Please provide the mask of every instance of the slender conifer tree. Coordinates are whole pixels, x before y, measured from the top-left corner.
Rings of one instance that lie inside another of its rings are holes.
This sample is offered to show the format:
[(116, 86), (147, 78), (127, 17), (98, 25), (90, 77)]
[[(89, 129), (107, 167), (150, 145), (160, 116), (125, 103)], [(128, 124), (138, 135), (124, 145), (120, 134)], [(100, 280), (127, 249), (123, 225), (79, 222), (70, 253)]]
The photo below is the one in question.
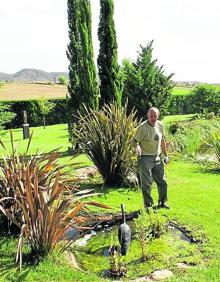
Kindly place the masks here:
[(91, 8), (89, 0), (67, 0), (68, 14), (69, 38), (70, 42), (69, 43), (67, 51), (67, 56), (70, 62), (69, 67), (69, 79), (68, 92), (70, 97), (69, 102), (69, 109), (72, 114), (76, 115), (78, 110), (82, 110), (82, 104), (85, 104), (93, 109), (98, 109), (98, 100), (99, 90), (97, 80), (96, 70), (94, 62), (94, 58), (92, 38), (91, 23)]
[(117, 51), (117, 44), (115, 26), (113, 17), (114, 11), (114, 7), (113, 0), (100, 0), (100, 19), (98, 31), (98, 37), (100, 42), (100, 46), (98, 58), (98, 70), (100, 82), (100, 106), (106, 103), (108, 104), (114, 101), (120, 106), (121, 104), (121, 85), (119, 75), (119, 69)]

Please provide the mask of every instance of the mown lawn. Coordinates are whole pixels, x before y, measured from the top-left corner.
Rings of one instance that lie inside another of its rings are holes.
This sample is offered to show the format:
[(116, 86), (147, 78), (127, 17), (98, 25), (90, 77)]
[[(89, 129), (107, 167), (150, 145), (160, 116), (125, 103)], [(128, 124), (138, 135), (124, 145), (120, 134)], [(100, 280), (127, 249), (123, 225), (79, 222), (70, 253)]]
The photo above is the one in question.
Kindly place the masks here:
[[(72, 156), (67, 149), (72, 146), (71, 145), (68, 140), (69, 136), (68, 131), (67, 124), (59, 124), (57, 125), (46, 126), (46, 130), (42, 127), (30, 127), (30, 133), (34, 132), (33, 133), (31, 144), (28, 152), (29, 154), (44, 153), (48, 152), (52, 150), (57, 149), (61, 153), (60, 160), (59, 158), (61, 164), (69, 164), (69, 172), (72, 173), (72, 169), (71, 164), (75, 164), (79, 163), (84, 166), (92, 163), (83, 155), (76, 157)], [(17, 152), (21, 153), (25, 152), (29, 141), (28, 139), (23, 139), (23, 132), (22, 128), (12, 129), (12, 133), (15, 149), (16, 147)], [(0, 159), (5, 153), (9, 154), (12, 150), (10, 138), (10, 130), (0, 130), (0, 139), (3, 143), (6, 148), (6, 151), (0, 145)]]
[[(59, 151), (63, 152), (67, 151), (69, 145), (68, 138), (68, 130), (66, 124), (60, 124), (58, 125), (46, 126), (46, 128), (40, 127), (30, 127), (30, 133), (33, 132), (33, 136), (30, 148), (30, 153), (35, 153), (37, 150), (47, 152), (51, 150), (56, 148), (60, 148)], [(17, 148), (20, 153), (25, 152), (29, 139), (23, 139), (23, 132), (22, 128), (18, 128), (12, 130), (13, 139), (18, 147)], [(7, 149), (9, 150), (11, 149), (10, 134), (10, 130), (0, 130), (0, 137)], [(1, 147), (0, 152), (3, 152)]]
[(172, 91), (172, 95), (179, 96), (189, 95), (191, 91), (193, 88), (192, 86), (175, 86)]
[[(219, 261), (220, 261), (219, 233), (220, 213), (220, 176), (219, 172), (192, 162), (185, 162), (180, 159), (176, 160), (171, 158), (171, 162), (166, 168), (167, 177), (169, 186), (169, 203), (172, 209), (160, 211), (170, 220), (174, 220), (191, 231), (194, 237), (200, 241), (198, 247), (201, 254), (201, 258), (197, 264), (193, 265), (186, 271), (181, 271), (176, 268), (174, 260), (170, 259), (165, 265), (174, 272), (174, 276), (170, 281), (204, 282), (211, 281), (216, 282), (220, 281)], [(0, 242), (0, 270), (1, 276), (0, 281), (64, 281), (104, 281), (103, 279), (94, 274), (81, 272), (74, 270), (64, 257), (56, 254), (47, 258), (36, 267), (25, 265), (21, 273), (17, 272), (15, 264), (16, 245), (17, 239), (1, 237)], [(97, 201), (111, 205), (115, 212), (120, 210), (120, 203), (124, 203), (128, 212), (137, 210), (142, 208), (142, 196), (140, 190), (135, 190), (131, 188), (119, 188), (117, 189), (109, 189), (102, 195), (96, 198)], [(51, 126), (51, 141), (46, 143), (54, 142), (53, 146), (57, 147), (57, 144), (67, 142), (66, 137), (65, 125), (54, 126), (60, 128), (59, 135), (62, 131), (62, 138), (52, 134), (54, 128)], [(87, 160), (85, 156), (78, 157), (78, 162), (83, 165), (91, 163)], [(48, 148), (45, 143), (46, 139), (42, 142), (36, 140), (36, 144), (33, 144), (34, 148), (42, 145)], [(93, 182), (88, 186), (100, 190), (100, 183)], [(155, 186), (152, 192), (156, 203), (157, 201), (157, 192)], [(40, 134), (44, 138), (45, 132), (49, 132), (49, 127)], [(172, 250), (170, 250), (170, 257), (172, 257)], [(155, 257), (155, 264), (156, 266), (157, 257)], [(63, 149), (64, 153), (68, 146)], [(56, 139), (57, 143), (52, 140)], [(137, 272), (134, 276), (138, 276)]]
[[(174, 87), (172, 91), (172, 95), (177, 96), (185, 96), (191, 94), (192, 91), (194, 87), (197, 87), (195, 86), (189, 86), (178, 85), (174, 86)], [(219, 85), (214, 85), (216, 84), (212, 85), (217, 91), (218, 89), (219, 91), (220, 87)], [(211, 87), (211, 84), (210, 85)]]
[(175, 122), (188, 121), (196, 114), (188, 114), (186, 115), (173, 115), (164, 117), (163, 120), (164, 124), (169, 124)]

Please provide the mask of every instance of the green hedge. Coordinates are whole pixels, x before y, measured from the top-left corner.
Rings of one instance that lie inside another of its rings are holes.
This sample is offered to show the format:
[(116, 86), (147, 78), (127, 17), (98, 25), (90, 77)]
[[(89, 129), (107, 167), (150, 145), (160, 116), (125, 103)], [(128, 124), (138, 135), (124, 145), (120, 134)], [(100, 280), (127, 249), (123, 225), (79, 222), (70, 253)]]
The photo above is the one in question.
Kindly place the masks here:
[(202, 84), (197, 86), (192, 90), (190, 95), (178, 96), (172, 96), (170, 101), (169, 112), (170, 115), (182, 114), (207, 113), (213, 112), (215, 114), (219, 114), (220, 112), (220, 92), (218, 88), (212, 85)]
[[(6, 124), (6, 128), (17, 128), (22, 126), (23, 122), (23, 111), (26, 110), (27, 114), (27, 120), (30, 126), (39, 126), (43, 125), (43, 117), (40, 113), (40, 111), (37, 100), (27, 100), (21, 101), (5, 101), (0, 103), (5, 103), (10, 106), (12, 112), (16, 113), (16, 116), (10, 123)], [(56, 105), (46, 117), (46, 124), (49, 125), (64, 123), (67, 123), (67, 110), (66, 99), (50, 99), (52, 100), (48, 100)]]
[(168, 109), (169, 115), (186, 114), (191, 113), (191, 108), (189, 104), (189, 101), (191, 101), (191, 95), (182, 95), (174, 96), (175, 95), (171, 96), (170, 103)]

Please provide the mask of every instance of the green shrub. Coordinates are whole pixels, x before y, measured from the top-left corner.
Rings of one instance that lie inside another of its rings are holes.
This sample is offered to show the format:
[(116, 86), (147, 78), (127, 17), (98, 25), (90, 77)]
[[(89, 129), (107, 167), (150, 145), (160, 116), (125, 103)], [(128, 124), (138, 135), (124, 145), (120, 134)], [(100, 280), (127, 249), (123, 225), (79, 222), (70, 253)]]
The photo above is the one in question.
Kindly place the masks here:
[(122, 255), (114, 249), (110, 257), (110, 276), (115, 279), (117, 278), (121, 278), (126, 276), (127, 271), (127, 267), (125, 263), (124, 264), (124, 259)]
[(205, 84), (197, 86), (193, 89), (192, 94), (189, 98), (190, 106), (192, 113), (208, 113), (212, 112), (216, 114), (220, 113), (220, 91), (215, 87), (211, 85), (207, 85)]
[(146, 260), (147, 258), (147, 245), (149, 241), (153, 238), (158, 238), (163, 234), (165, 233), (167, 229), (166, 220), (160, 214), (156, 212), (151, 208), (147, 211), (143, 210), (137, 219), (134, 219), (135, 232), (136, 236), (139, 240), (141, 245), (142, 255), (142, 260)]
[(11, 111), (10, 105), (4, 104), (5, 103), (0, 103), (0, 129), (2, 129), (5, 125), (6, 124), (10, 122), (15, 118), (16, 114)]
[(190, 112), (190, 110), (191, 108), (188, 101), (189, 101), (189, 99), (190, 95), (184, 95), (176, 96), (172, 95), (170, 98), (169, 106), (167, 111), (168, 111), (170, 115), (185, 114), (191, 113)]
[(122, 108), (112, 104), (110, 105), (106, 105), (99, 111), (92, 110), (85, 107), (85, 114), (80, 114), (80, 119), (76, 130), (76, 134), (79, 144), (83, 150), (92, 160), (96, 166), (100, 174), (102, 175), (105, 185), (112, 186), (119, 186), (128, 184), (128, 180), (130, 176), (136, 173), (134, 153), (131, 146), (131, 139), (138, 124), (134, 110), (127, 116), (127, 105)]
[(219, 114), (220, 104), (220, 92), (218, 88), (212, 85), (204, 84), (200, 84), (202, 85), (198, 85), (191, 90), (190, 95), (172, 96), (171, 97), (169, 106), (169, 110), (168, 110), (171, 115), (182, 114), (194, 114), (192, 113), (208, 114), (213, 111), (214, 115)]
[(68, 84), (68, 80), (65, 76), (61, 76), (58, 78), (59, 84), (63, 85), (67, 85)]
[(44, 129), (46, 128), (46, 117), (52, 110), (55, 106), (55, 104), (49, 101), (45, 98), (40, 98), (42, 99), (38, 100), (38, 104), (40, 111), (40, 112), (43, 117), (43, 121)]

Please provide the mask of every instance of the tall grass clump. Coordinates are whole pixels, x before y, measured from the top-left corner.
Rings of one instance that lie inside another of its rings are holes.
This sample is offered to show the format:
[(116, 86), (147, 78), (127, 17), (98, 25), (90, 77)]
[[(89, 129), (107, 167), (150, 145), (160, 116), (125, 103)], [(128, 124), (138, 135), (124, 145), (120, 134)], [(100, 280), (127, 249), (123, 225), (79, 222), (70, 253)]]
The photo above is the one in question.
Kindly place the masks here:
[(198, 129), (196, 130), (191, 130), (191, 132), (186, 135), (185, 136), (183, 142), (184, 142), (184, 146), (183, 153), (187, 156), (192, 157), (196, 157), (199, 151), (202, 141), (202, 139), (200, 131)]
[[(59, 242), (63, 251), (66, 243), (64, 239), (67, 231), (71, 228), (75, 228), (79, 232), (88, 224), (89, 218), (86, 206), (90, 205), (105, 206), (97, 203), (82, 201), (82, 199), (92, 195), (91, 191), (81, 192), (80, 191), (74, 180), (69, 179), (68, 175), (63, 172), (63, 166), (58, 165), (58, 158), (59, 154), (57, 149), (45, 154), (39, 153), (35, 155), (28, 156), (28, 149), (32, 138), (30, 138), (25, 154), (17, 154), (15, 149), (12, 133), (11, 135), (12, 153), (4, 157), (1, 161), (0, 184), (0, 212), (4, 214), (8, 219), (20, 229), (20, 234), (17, 252), (17, 261), (20, 261), (20, 268), (22, 263), (22, 254), (23, 244), (27, 243), (30, 249), (30, 259), (38, 261), (53, 251)], [(0, 142), (4, 149), (4, 144)]]
[(220, 128), (220, 121), (219, 117), (215, 117), (210, 120), (207, 116), (207, 118), (203, 116), (198, 118), (195, 116), (190, 120), (186, 120), (170, 123), (167, 127), (169, 135), (168, 138), (172, 146), (172, 152), (177, 152), (182, 153), (185, 157), (196, 158), (199, 154), (203, 154), (206, 146), (210, 139), (212, 143), (212, 136), (219, 132)]
[(208, 143), (207, 143), (209, 150), (208, 148), (208, 153), (212, 155), (213, 156), (215, 161), (219, 167), (220, 169), (220, 133), (215, 133), (214, 135), (213, 133)]
[(134, 131), (138, 124), (134, 111), (127, 115), (127, 104), (123, 107), (119, 107), (113, 103), (109, 105), (104, 105), (102, 109), (98, 111), (92, 110), (85, 107), (84, 114), (80, 114), (79, 125), (76, 131), (79, 144), (83, 150), (93, 161), (104, 180), (104, 184), (108, 186), (119, 186), (124, 184), (128, 184), (129, 180), (136, 173), (135, 162), (135, 157), (131, 145), (131, 138), (133, 137)]

